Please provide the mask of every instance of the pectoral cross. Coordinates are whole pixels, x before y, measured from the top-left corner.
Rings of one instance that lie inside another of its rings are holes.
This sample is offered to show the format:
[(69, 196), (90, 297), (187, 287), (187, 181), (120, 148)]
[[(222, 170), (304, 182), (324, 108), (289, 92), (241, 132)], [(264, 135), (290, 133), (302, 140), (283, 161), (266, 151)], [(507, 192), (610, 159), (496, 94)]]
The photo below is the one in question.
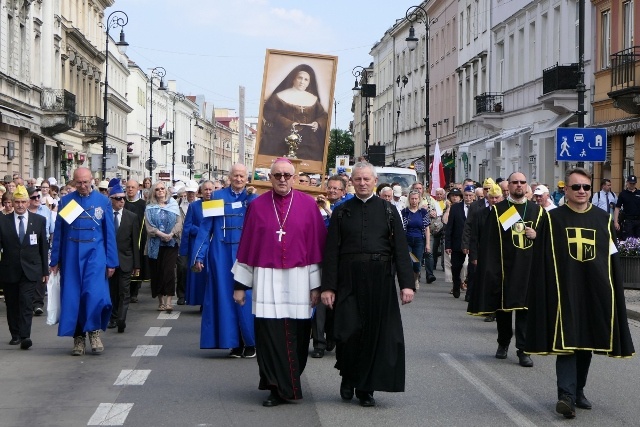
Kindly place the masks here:
[(300, 113), (303, 114), (304, 114), (305, 110), (305, 107), (301, 106), (299, 107), (300, 109)]
[(281, 227), (280, 230), (276, 231), (277, 232), (275, 233), (279, 235), (278, 240), (280, 243), (282, 239), (282, 237), (283, 235), (287, 233), (286, 232), (285, 233)]

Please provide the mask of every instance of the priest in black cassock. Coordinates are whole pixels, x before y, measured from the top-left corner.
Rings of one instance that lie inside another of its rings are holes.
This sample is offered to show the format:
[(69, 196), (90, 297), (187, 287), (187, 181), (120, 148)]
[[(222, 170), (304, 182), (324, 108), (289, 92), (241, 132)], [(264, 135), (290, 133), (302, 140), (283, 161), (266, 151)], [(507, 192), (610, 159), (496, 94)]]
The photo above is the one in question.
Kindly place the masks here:
[(375, 169), (371, 164), (362, 162), (354, 165), (351, 178), (357, 196), (336, 207), (331, 217), (323, 260), (322, 290), (321, 299), (326, 306), (335, 310), (334, 325), (334, 335), (336, 342), (336, 366), (342, 377), (340, 392), (342, 399), (351, 401), (354, 391), (361, 405), (367, 407), (375, 406), (373, 391), (403, 392), (405, 384), (405, 350), (402, 324), (395, 283), (396, 273), (398, 278), (402, 304), (411, 303), (415, 290), (408, 246), (399, 213), (394, 206), (373, 194), (377, 179)]
[(543, 210), (536, 204), (527, 200), (525, 195), (526, 181), (525, 175), (519, 172), (513, 172), (508, 179), (509, 195), (507, 199), (497, 203), (491, 211), (485, 223), (480, 246), (483, 250), (479, 252), (478, 256), (476, 281), (467, 310), (469, 314), (478, 315), (495, 314), (498, 333), (498, 348), (494, 357), (506, 360), (510, 343), (513, 336), (512, 321), (512, 312), (516, 312), (515, 327), (516, 345), (519, 364), (524, 367), (533, 367), (532, 359), (524, 352), (526, 330), (527, 306), (526, 302), (529, 273), (532, 267), (533, 244), (536, 234), (536, 229)]
[(534, 246), (534, 263), (529, 282), (528, 321), (525, 351), (532, 354), (557, 355), (556, 367), (558, 400), (555, 410), (567, 418), (575, 418), (575, 406), (590, 410), (592, 406), (585, 396), (584, 390), (593, 352), (617, 358), (631, 357), (635, 352), (628, 327), (619, 255), (613, 242), (615, 231), (608, 213), (589, 204), (590, 176), (584, 169), (577, 168), (568, 171), (565, 190), (565, 204), (543, 215)]

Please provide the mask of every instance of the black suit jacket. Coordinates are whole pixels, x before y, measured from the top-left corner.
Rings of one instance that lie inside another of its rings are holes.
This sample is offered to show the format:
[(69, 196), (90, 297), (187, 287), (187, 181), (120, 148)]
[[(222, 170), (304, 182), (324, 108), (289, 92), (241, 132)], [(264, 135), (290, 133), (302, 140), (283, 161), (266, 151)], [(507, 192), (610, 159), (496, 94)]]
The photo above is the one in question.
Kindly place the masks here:
[(134, 269), (140, 269), (140, 255), (139, 244), (140, 224), (136, 214), (126, 209), (121, 209), (122, 216), (120, 220), (120, 225), (116, 233), (116, 242), (118, 251), (119, 265), (120, 270), (124, 272), (130, 272)]
[[(0, 249), (2, 253), (0, 261), (0, 283), (15, 283), (20, 281), (23, 273), (29, 281), (40, 282), (43, 276), (48, 276), (48, 255), (49, 245), (47, 239), (46, 220), (43, 216), (29, 212), (25, 224), (25, 235), (22, 242), (19, 241), (14, 214), (4, 215), (0, 214)], [(36, 235), (37, 243), (31, 245), (31, 235)]]
[(472, 202), (469, 207), (467, 215), (467, 220), (464, 228), (462, 242), (462, 248), (465, 249), (472, 250), (471, 245), (477, 233), (477, 229), (476, 226), (477, 222), (477, 218), (486, 207), (486, 202), (484, 198)]
[(462, 241), (464, 226), (466, 219), (464, 208), (464, 202), (460, 202), (451, 206), (447, 223), (445, 229), (445, 249), (450, 249), (454, 251), (462, 251)]

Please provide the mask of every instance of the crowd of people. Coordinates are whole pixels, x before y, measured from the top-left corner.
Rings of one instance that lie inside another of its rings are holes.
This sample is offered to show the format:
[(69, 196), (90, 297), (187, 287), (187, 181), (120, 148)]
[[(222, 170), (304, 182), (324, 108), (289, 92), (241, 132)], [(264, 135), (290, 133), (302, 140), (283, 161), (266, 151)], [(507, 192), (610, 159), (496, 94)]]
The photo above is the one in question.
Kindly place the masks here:
[[(615, 195), (607, 178), (592, 192), (590, 175), (580, 168), (569, 170), (552, 194), (546, 184), (528, 181), (525, 175), (516, 171), (504, 179), (452, 183), (446, 188), (429, 188), (418, 182), (405, 190), (397, 183), (377, 185), (376, 168), (364, 161), (354, 164), (351, 176), (335, 175), (318, 184), (310, 175), (298, 174), (288, 158), (277, 158), (268, 176), (272, 188), (259, 196), (249, 183), (247, 167), (236, 163), (224, 181), (180, 182), (121, 180), (95, 182), (89, 169), (79, 167), (65, 186), (58, 186), (57, 181), (6, 176), (1, 187), (3, 209), (0, 218), (0, 273), (12, 345), (30, 349), (32, 316), (44, 315), (46, 284), (54, 275), (61, 282), (59, 336), (73, 337), (72, 356), (84, 355), (87, 335), (92, 353), (104, 352), (101, 332), (112, 329), (125, 333), (129, 305), (138, 302), (140, 288), (147, 280), (158, 311), (172, 312), (173, 304), (198, 306), (201, 312), (200, 348), (226, 350), (231, 358), (257, 358), (260, 389), (270, 392), (262, 404), (267, 407), (302, 398), (301, 377), (309, 357), (318, 358), (335, 349), (340, 381), (339, 394), (346, 402), (355, 396), (363, 407), (375, 406), (374, 391), (403, 392), (405, 383), (404, 338), (399, 305), (412, 302), (425, 270), (425, 284), (433, 284), (439, 259), (454, 298), (464, 295), (468, 313), (497, 324), (497, 359), (507, 359), (514, 331), (518, 362), (522, 367), (533, 368), (532, 354), (557, 355), (557, 412), (570, 419), (576, 415), (575, 408), (592, 408), (584, 393), (592, 351), (615, 357), (631, 357), (634, 351), (626, 319), (616, 241), (640, 235), (640, 198), (634, 174), (627, 178), (627, 188)], [(321, 185), (326, 193), (313, 198), (293, 186)], [(605, 302), (601, 311), (590, 310), (595, 301)]]

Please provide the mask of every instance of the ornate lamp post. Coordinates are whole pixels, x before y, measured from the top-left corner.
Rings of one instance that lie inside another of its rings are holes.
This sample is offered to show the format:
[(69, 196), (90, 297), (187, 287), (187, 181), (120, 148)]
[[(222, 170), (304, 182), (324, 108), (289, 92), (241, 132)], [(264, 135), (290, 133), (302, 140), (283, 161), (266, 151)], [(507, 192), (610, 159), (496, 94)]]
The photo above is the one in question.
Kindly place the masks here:
[(105, 77), (104, 81), (103, 118), (102, 152), (102, 163), (101, 167), (102, 177), (103, 181), (106, 177), (107, 149), (108, 105), (108, 90), (109, 86), (108, 82), (109, 60), (109, 47), (110, 29), (113, 28), (121, 27), (120, 38), (116, 45), (120, 54), (125, 54), (128, 46), (128, 44), (125, 40), (125, 35), (122, 28), (128, 24), (128, 15), (122, 11), (114, 11), (107, 17), (106, 26), (105, 59)]
[(429, 33), (430, 25), (437, 21), (437, 19), (430, 20), (425, 9), (420, 6), (411, 6), (406, 12), (406, 18), (411, 24), (409, 35), (406, 39), (407, 45), (411, 51), (416, 49), (418, 45), (418, 39), (415, 35), (414, 23), (424, 23), (425, 27), (425, 59), (426, 63), (425, 70), (425, 97), (426, 101), (425, 110), (425, 171), (427, 183), (430, 183), (429, 170), (429, 161), (430, 157), (429, 153), (430, 127), (430, 112), (429, 108), (430, 102), (429, 74), (430, 70), (429, 61)]
[(176, 182), (175, 175), (175, 169), (176, 151), (175, 147), (176, 129), (176, 111), (175, 106), (178, 101), (181, 102), (185, 100), (185, 96), (180, 93), (175, 93), (173, 96), (173, 121), (172, 144), (172, 183)]
[(194, 157), (195, 151), (193, 147), (192, 140), (192, 120), (195, 119), (196, 121), (196, 127), (197, 125), (197, 120), (200, 116), (198, 112), (195, 110), (189, 118), (190, 131), (189, 148), (187, 153), (188, 155), (188, 159), (189, 177), (190, 181), (192, 179), (192, 175), (194, 171)]
[[(357, 66), (352, 69), (352, 74), (355, 78), (354, 86), (352, 89), (355, 96), (360, 95), (362, 99), (366, 99), (365, 112), (365, 135), (364, 139), (365, 149), (365, 154), (368, 154), (369, 140), (369, 97), (375, 97), (375, 85), (368, 85), (369, 70), (366, 68), (361, 66)], [(370, 92), (372, 86), (373, 93)]]
[(153, 80), (155, 76), (160, 79), (159, 87), (158, 89), (163, 91), (167, 89), (164, 85), (163, 77), (166, 75), (166, 70), (162, 67), (156, 67), (151, 70), (150, 81), (151, 94), (150, 97), (150, 105), (149, 128), (149, 158), (146, 166), (149, 171), (149, 175), (153, 182), (153, 171), (156, 165), (153, 159), (153, 143), (157, 138), (153, 138)]
[[(396, 121), (395, 140), (393, 155), (393, 165), (396, 166), (396, 157), (397, 145), (399, 130), (399, 119), (401, 112), (400, 106), (402, 93), (403, 88), (407, 85), (408, 81), (408, 77), (405, 75), (401, 78), (399, 74), (396, 80), (396, 82), (399, 89), (398, 105)], [(402, 83), (402, 86), (399, 84)]]

